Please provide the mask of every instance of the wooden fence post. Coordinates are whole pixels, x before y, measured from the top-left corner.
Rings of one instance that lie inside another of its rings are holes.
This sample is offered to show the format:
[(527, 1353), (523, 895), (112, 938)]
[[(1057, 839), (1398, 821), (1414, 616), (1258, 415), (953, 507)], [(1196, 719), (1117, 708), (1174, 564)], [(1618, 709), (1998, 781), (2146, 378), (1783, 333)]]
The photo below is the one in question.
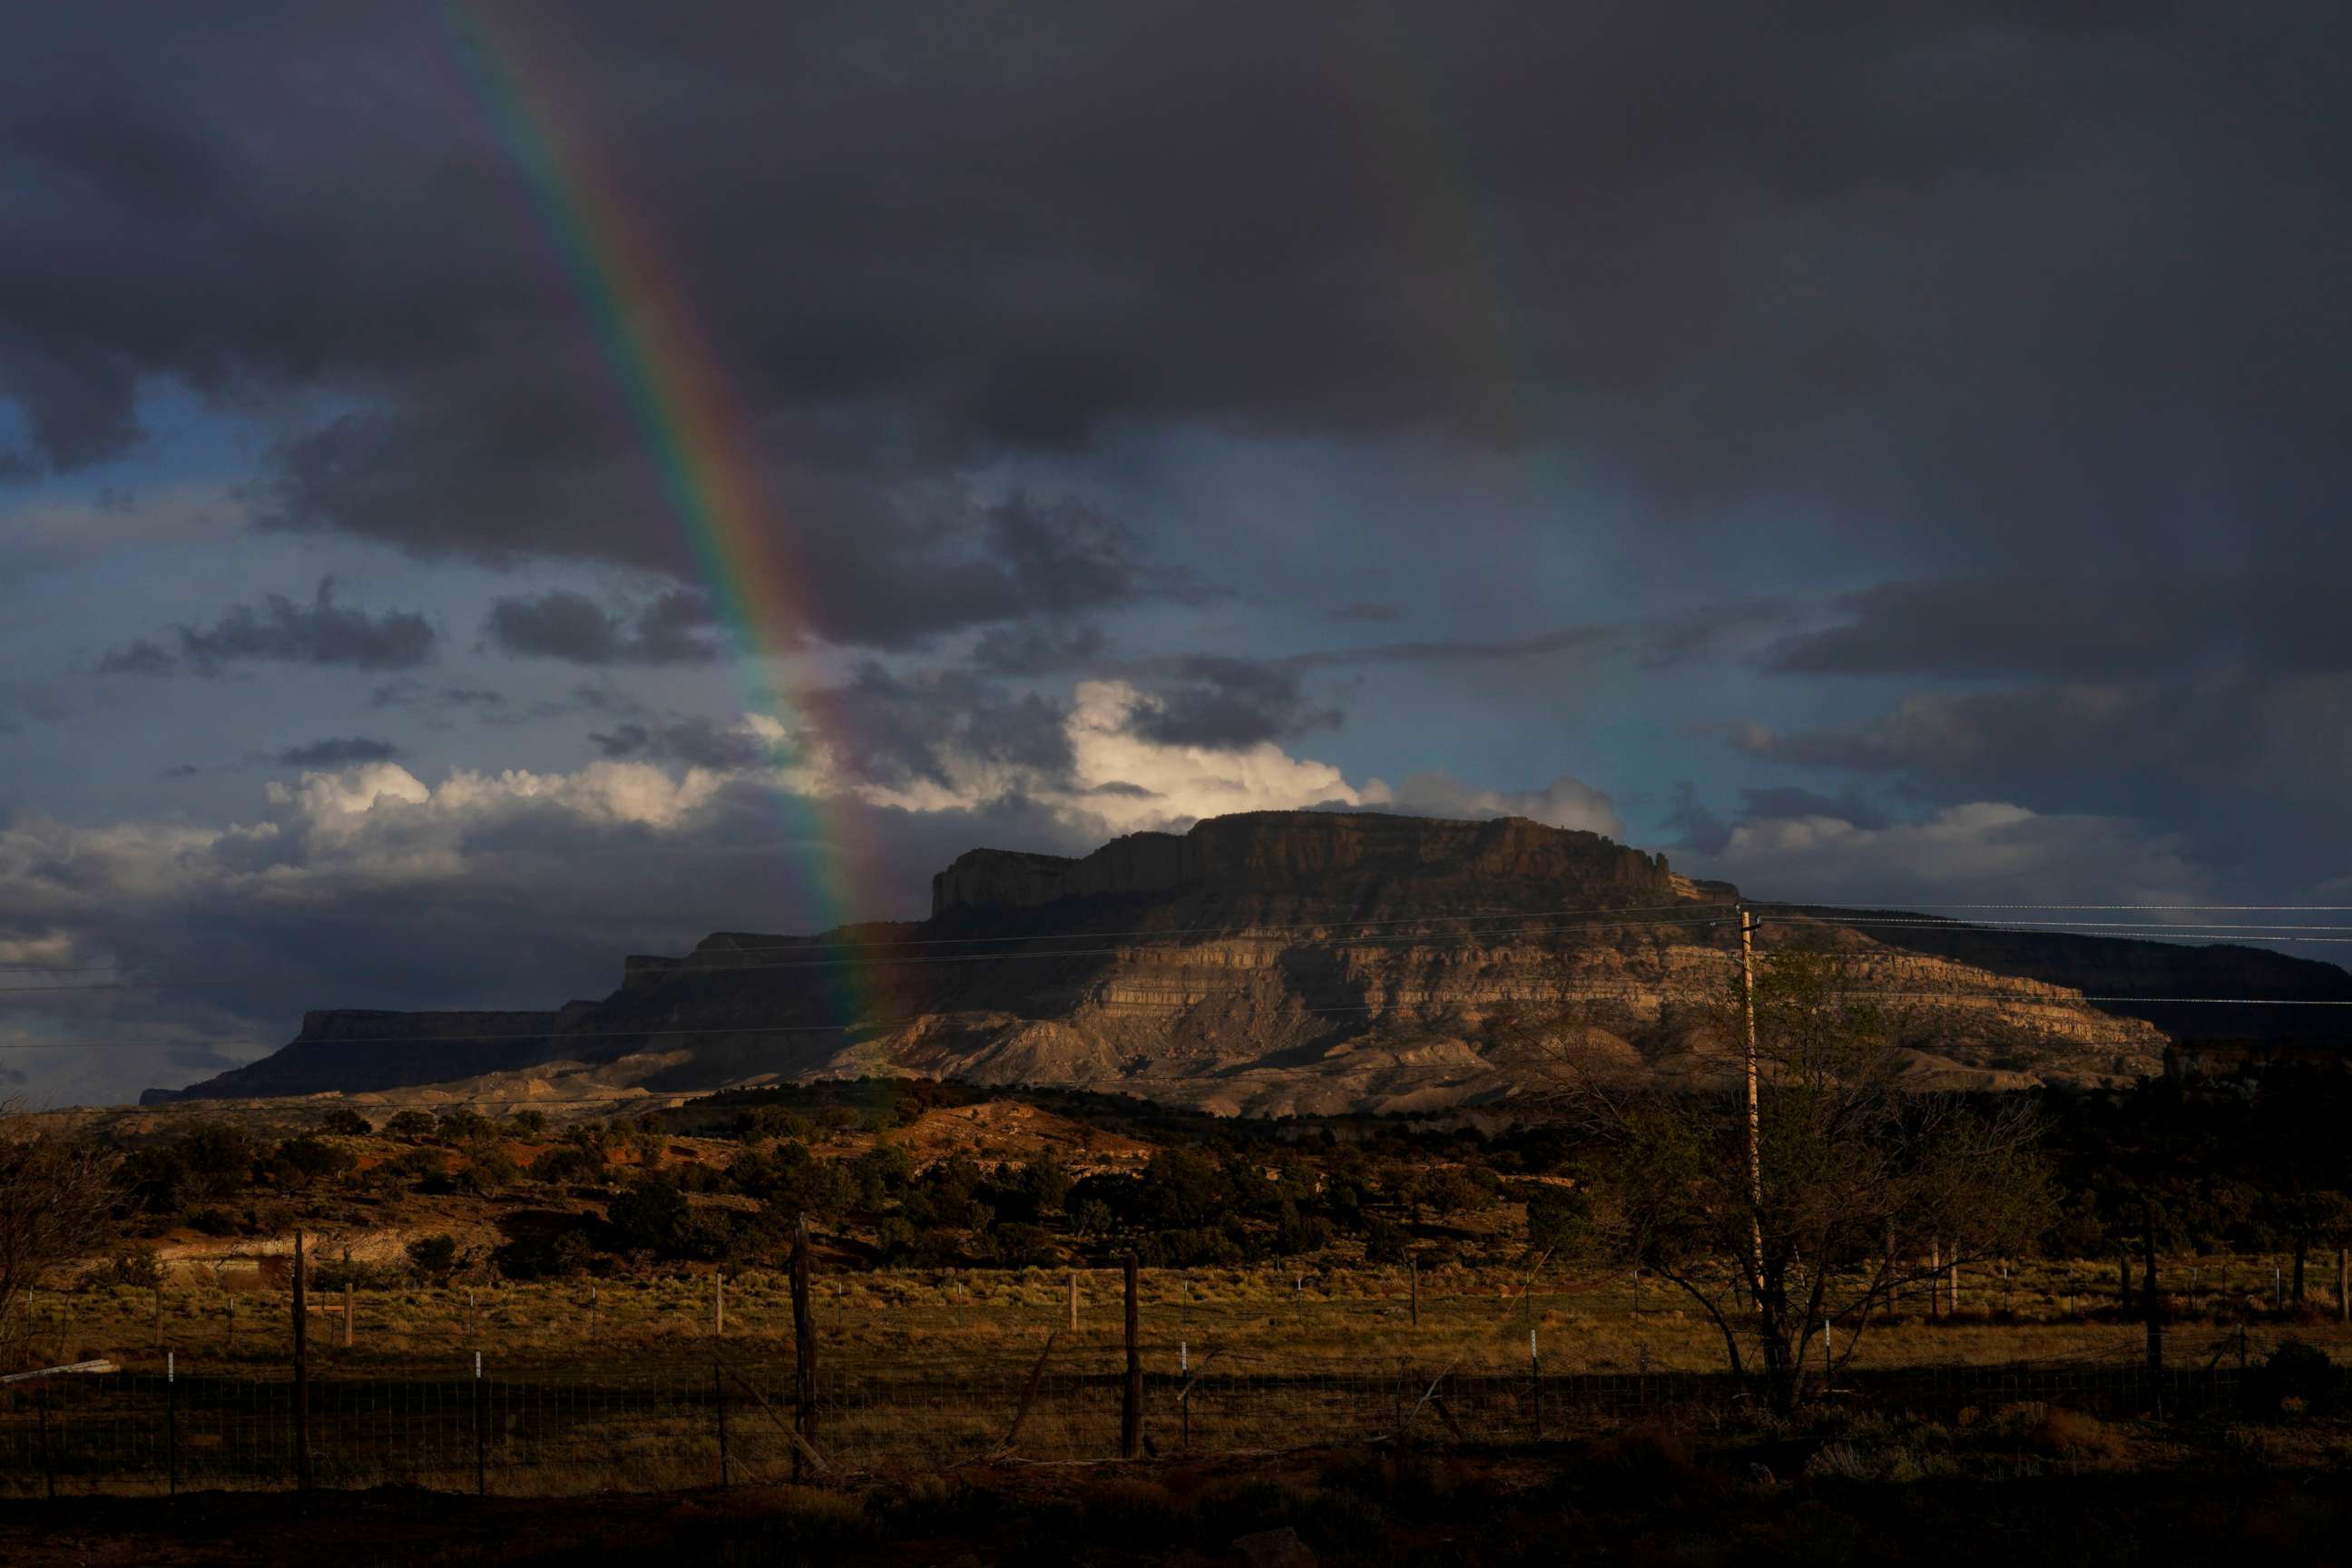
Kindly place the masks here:
[(722, 1335), (725, 1328), (724, 1273), (715, 1273), (713, 1281), (712, 1330), (714, 1335)]
[(1139, 1352), (1139, 1258), (1132, 1250), (1124, 1258), (1126, 1373), (1123, 1390), (1121, 1418), (1121, 1457), (1131, 1459), (1139, 1454), (1142, 1379)]
[(816, 1405), (815, 1331), (810, 1300), (810, 1245), (805, 1215), (796, 1218), (791, 1268), (791, 1285), (793, 1316), (795, 1387), (794, 1423), (803, 1443), (794, 1447), (793, 1474), (796, 1481), (803, 1474), (803, 1446), (813, 1448), (817, 1433)]
[(1068, 1276), (1067, 1299), (1067, 1331), (1076, 1331), (1078, 1326), (1078, 1279), (1076, 1272), (1073, 1269)]
[(343, 1287), (344, 1308), (341, 1338), (341, 1348), (348, 1350), (355, 1344), (355, 1299), (353, 1287), (348, 1279)]
[(307, 1491), (311, 1481), (308, 1391), (306, 1265), (303, 1232), (295, 1231), (292, 1285), (296, 1467), (298, 1489)]
[(597, 1325), (598, 1294), (596, 1286), (592, 1282), (588, 1305), (587, 1339), (593, 1342), (596, 1336)]
[(167, 1425), (166, 1437), (167, 1458), (167, 1496), (176, 1498), (177, 1475), (176, 1403), (175, 1353), (167, 1351)]
[(1419, 1289), (1417, 1255), (1409, 1255), (1410, 1322), (1414, 1329), (1420, 1327), (1420, 1293)]

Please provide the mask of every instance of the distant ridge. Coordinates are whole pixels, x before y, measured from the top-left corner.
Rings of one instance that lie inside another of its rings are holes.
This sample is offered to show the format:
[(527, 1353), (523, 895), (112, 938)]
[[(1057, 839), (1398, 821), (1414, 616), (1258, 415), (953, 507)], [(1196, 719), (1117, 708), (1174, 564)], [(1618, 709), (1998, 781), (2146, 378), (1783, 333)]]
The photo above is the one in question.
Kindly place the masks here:
[[(1097, 1089), (1237, 1114), (1499, 1105), (1542, 1086), (1570, 1046), (1580, 1061), (1628, 1075), (1687, 1069), (1718, 1049), (1710, 1011), (1731, 975), (1730, 885), (1684, 878), (1664, 860), (1595, 835), (1512, 818), (1471, 822), (1313, 810), (1206, 818), (1183, 834), (1130, 834), (1078, 858), (975, 848), (934, 877), (930, 918), (798, 937), (719, 932), (683, 956), (630, 955), (614, 994), (546, 1013), (310, 1013), (298, 1038), (265, 1060), (147, 1100), (335, 1092), (362, 1096), (441, 1085), (451, 1097), (499, 1100), (622, 1089), (674, 1092), (821, 1077), (899, 1074)], [(1839, 952), (1852, 984), (1904, 999), (1907, 1070), (1919, 1084), (1990, 1089), (2112, 1083), (2158, 1072), (2169, 1039), (2257, 1028), (2276, 1038), (2314, 1028), (2292, 1008), (2228, 1010), (2090, 1003), (2088, 995), (2280, 995), (2352, 999), (2352, 973), (2262, 950), (2000, 931), (1950, 921), (1888, 928), (1842, 923), (1838, 910), (1777, 905), (1762, 943), (1818, 942)], [(841, 966), (855, 965), (862, 1011), (845, 1023), (836, 1013)]]

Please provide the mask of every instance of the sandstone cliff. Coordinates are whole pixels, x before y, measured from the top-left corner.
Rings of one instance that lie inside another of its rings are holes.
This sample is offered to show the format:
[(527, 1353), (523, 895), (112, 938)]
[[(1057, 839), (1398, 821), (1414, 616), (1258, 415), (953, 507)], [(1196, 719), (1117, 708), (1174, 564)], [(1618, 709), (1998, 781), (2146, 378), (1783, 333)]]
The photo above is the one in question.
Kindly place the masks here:
[[(1183, 835), (1135, 834), (1076, 858), (976, 849), (939, 873), (929, 921), (797, 937), (720, 932), (682, 957), (632, 956), (613, 995), (540, 1016), (313, 1014), (298, 1040), (271, 1058), (184, 1092), (194, 1095), (359, 1091), (462, 1079), (488, 1098), (622, 1086), (659, 1092), (859, 1073), (1083, 1086), (1236, 1113), (1421, 1109), (1508, 1101), (1559, 1077), (1566, 1061), (1625, 1073), (1683, 1072), (1721, 1058), (1709, 1011), (1737, 973), (1729, 887), (1683, 879), (1664, 861), (1601, 837), (1517, 820), (1470, 823), (1310, 811), (1208, 819)], [(2189, 1009), (2089, 1003), (2091, 995), (2304, 994), (2352, 996), (2352, 974), (2267, 952), (2000, 932), (1946, 922), (1894, 928), (1842, 925), (1837, 910), (1788, 908), (1765, 925), (1764, 948), (1798, 941), (1838, 949), (1847, 984), (1898, 1005), (1912, 1075), (1921, 1083), (1991, 1088), (2112, 1081), (2159, 1071), (2168, 1036), (2200, 1026)]]

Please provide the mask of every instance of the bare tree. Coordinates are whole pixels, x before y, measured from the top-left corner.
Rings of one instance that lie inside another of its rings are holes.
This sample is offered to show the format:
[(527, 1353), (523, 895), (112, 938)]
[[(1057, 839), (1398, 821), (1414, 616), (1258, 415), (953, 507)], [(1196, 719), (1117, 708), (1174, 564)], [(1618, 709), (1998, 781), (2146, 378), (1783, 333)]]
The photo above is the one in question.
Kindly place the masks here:
[(108, 1162), (98, 1147), (84, 1142), (38, 1134), (29, 1126), (19, 1100), (0, 1100), (0, 1359), (16, 1360), (25, 1329), (21, 1302), (47, 1268), (91, 1250), (101, 1243), (107, 1232), (112, 1192)]
[[(1832, 1370), (1850, 1359), (1874, 1315), (1900, 1291), (1961, 1265), (2012, 1254), (2045, 1226), (2053, 1205), (2031, 1107), (2017, 1101), (1988, 1105), (1902, 1088), (1895, 1021), (1879, 1009), (1840, 994), (1835, 959), (1817, 952), (1787, 949), (1768, 960), (1755, 991), (1760, 1076), (1758, 1171), (1751, 1176), (1745, 1091), (1728, 1057), (1714, 1057), (1710, 1069), (1664, 1079), (1582, 1069), (1566, 1048), (1558, 1104), (1590, 1137), (1573, 1220), (1584, 1245), (1640, 1267), (1686, 1293), (1719, 1331), (1733, 1373), (1760, 1372), (1771, 1407), (1785, 1414), (1802, 1405), (1814, 1385), (1810, 1349), (1827, 1324), (1840, 1330), (1829, 1356)], [(1737, 1039), (1745, 1029), (1736, 986), (1717, 1020), (1720, 1037)]]

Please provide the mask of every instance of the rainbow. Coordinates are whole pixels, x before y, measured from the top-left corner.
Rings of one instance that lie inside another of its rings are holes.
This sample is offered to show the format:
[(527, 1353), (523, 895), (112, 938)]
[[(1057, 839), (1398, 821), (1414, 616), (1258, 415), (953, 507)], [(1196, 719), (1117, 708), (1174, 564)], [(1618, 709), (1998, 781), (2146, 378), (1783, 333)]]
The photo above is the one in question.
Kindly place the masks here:
[[(772, 718), (794, 737), (827, 733), (807, 704), (794, 710), (769, 676), (769, 658), (799, 647), (810, 617), (765, 500), (751, 447), (687, 299), (641, 225), (633, 224), (614, 182), (601, 175), (583, 135), (565, 133), (556, 96), (517, 68), (519, 56), (500, 49), (457, 0), (440, 0), (439, 12), (463, 73), (513, 163), (538, 219), (594, 331), (604, 359), (725, 631), (747, 710)], [(818, 799), (777, 791), (791, 838), (808, 847), (800, 869), (821, 929), (846, 923), (858, 871), (871, 862), (856, 839), (849, 816)], [(859, 964), (845, 963), (833, 987), (836, 1016), (845, 1023), (868, 1010)]]

